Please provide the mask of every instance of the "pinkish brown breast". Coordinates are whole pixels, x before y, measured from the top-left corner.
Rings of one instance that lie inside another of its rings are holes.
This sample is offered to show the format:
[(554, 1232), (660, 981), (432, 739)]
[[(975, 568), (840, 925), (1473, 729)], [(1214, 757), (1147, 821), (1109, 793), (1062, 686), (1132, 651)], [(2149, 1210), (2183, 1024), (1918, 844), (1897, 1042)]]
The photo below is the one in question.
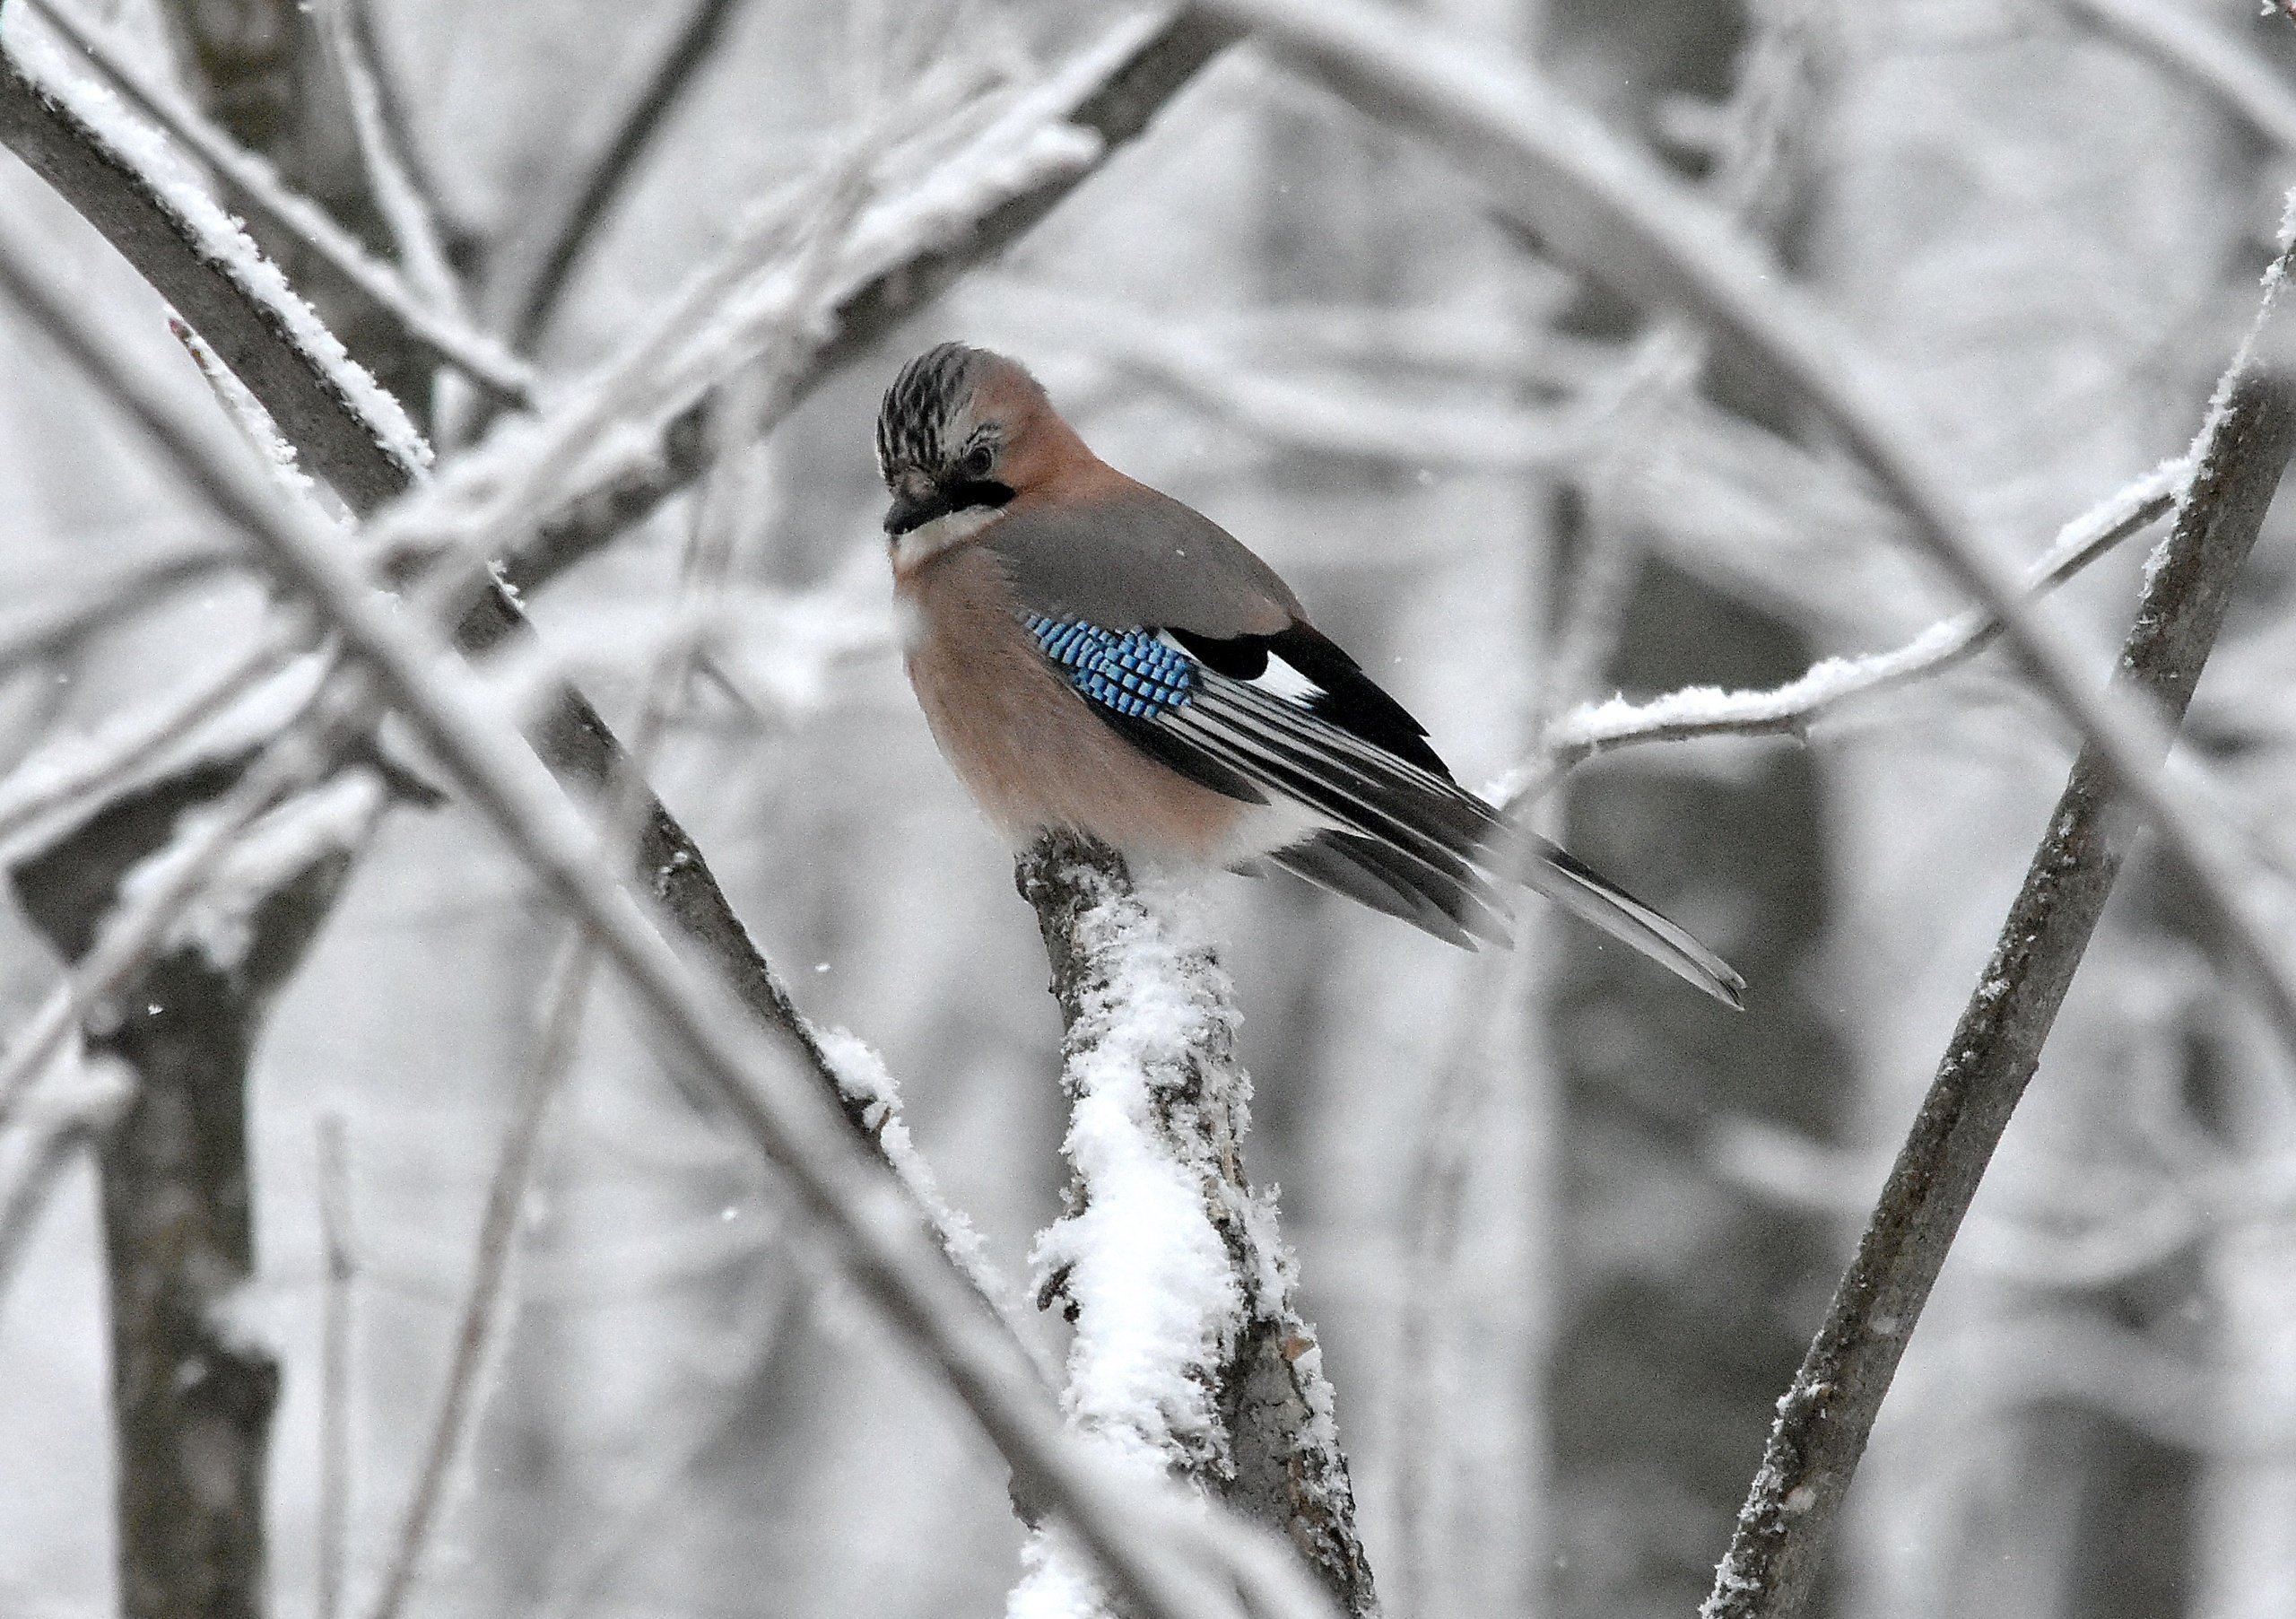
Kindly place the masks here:
[(1048, 666), (1015, 613), (1011, 590), (993, 557), (968, 542), (944, 551), (898, 578), (896, 593), (914, 616), (907, 660), (909, 676), (937, 744), (986, 814), (1017, 848), (1040, 829), (1063, 826), (1092, 835), (1129, 855), (1221, 865), (1238, 857), (1239, 823), (1248, 806), (1196, 785), (1134, 750), (1091, 712), (1086, 701)]

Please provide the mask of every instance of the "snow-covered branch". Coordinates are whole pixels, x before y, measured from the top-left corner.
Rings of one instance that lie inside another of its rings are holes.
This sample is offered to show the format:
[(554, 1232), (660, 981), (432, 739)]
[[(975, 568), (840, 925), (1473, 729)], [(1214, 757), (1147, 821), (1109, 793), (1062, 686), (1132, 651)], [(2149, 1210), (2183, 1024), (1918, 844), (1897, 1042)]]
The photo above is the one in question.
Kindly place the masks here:
[[(1038, 1240), (1039, 1304), (1060, 1307), (1075, 1327), (1063, 1403), (1071, 1424), (1136, 1470), (1184, 1476), (1283, 1533), (1351, 1615), (1377, 1612), (1370, 1571), (1355, 1529), (1352, 1492), (1316, 1335), (1294, 1302), (1295, 1263), (1280, 1233), (1274, 1197), (1253, 1191), (1242, 1168), (1251, 1084), (1236, 1057), (1234, 988), (1183, 894), (1136, 889), (1122, 859), (1105, 849), (1069, 836), (1044, 836), (1021, 857), (1016, 881), (1038, 913), (1065, 1029), (1063, 1084), (1073, 1110), (1064, 1149), (1072, 1169), (1065, 1214)], [(1008, 1612), (1030, 1619), (1077, 1618), (1107, 1611), (1040, 1530)]]
[[(1937, 622), (1894, 649), (1859, 656), (1822, 659), (1793, 681), (1770, 689), (1735, 691), (1696, 685), (1637, 702), (1620, 696), (1580, 706), (1555, 720), (1542, 739), (1542, 758), (1518, 768), (1493, 792), (1493, 800), (1509, 807), (1538, 794), (1556, 775), (1593, 755), (1629, 745), (1726, 736), (1804, 735), (1818, 718), (1854, 698), (1904, 686), (1967, 661), (1999, 638), (2001, 622), (1987, 613), (1971, 612)], [(2172, 509), (2189, 474), (2189, 464), (2179, 458), (2141, 476), (2065, 526), (2046, 553), (2026, 570), (2028, 589), (2036, 596), (2054, 588)]]
[[(34, 0), (30, 7), (86, 57), (130, 108), (222, 180), (250, 216), (272, 231), (301, 243), (396, 325), (403, 338), (416, 349), (458, 370), (511, 404), (529, 405), (535, 381), (531, 369), (494, 338), (475, 327), (459, 312), (413, 287), (396, 268), (378, 259), (320, 206), (292, 190), (266, 160), (242, 148), (170, 86), (150, 73), (110, 33), (80, 15), (68, 0)], [(57, 63), (47, 74), (48, 83), (57, 83)]]

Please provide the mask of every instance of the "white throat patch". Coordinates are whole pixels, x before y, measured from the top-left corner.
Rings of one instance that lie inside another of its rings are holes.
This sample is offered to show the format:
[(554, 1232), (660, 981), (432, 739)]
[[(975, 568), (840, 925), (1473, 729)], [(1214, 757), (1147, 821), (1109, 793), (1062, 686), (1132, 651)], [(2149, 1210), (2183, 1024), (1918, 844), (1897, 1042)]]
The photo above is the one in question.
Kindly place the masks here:
[(891, 547), (891, 565), (896, 577), (904, 576), (947, 549), (972, 538), (1005, 515), (1003, 508), (974, 507), (944, 514), (895, 538)]

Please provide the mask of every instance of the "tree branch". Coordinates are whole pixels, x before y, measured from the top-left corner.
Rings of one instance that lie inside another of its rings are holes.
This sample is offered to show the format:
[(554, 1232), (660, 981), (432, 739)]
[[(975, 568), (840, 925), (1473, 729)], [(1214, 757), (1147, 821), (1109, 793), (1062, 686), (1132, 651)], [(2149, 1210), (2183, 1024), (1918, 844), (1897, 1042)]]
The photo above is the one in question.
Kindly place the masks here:
[[(1694, 686), (1638, 703), (1621, 698), (1582, 705), (1547, 727), (1538, 757), (1517, 768), (1492, 797), (1508, 809), (1540, 795), (1557, 775), (1596, 754), (1635, 744), (1730, 736), (1804, 735), (1818, 718), (1854, 698), (1904, 686), (1971, 659), (2000, 637), (2001, 622), (1979, 611), (1941, 621), (1896, 648), (1854, 657), (1823, 659), (1793, 682), (1765, 691), (1728, 691)], [(2028, 570), (2029, 590), (2037, 596), (2055, 588), (2173, 509), (2190, 465), (2179, 460), (2147, 474), (2067, 525), (2054, 546)]]
[(2286, 152), (2296, 152), (2296, 94), (2266, 60), (2210, 20), (2160, 0), (2061, 0), (2076, 19), (2108, 34), (2174, 75), (2200, 89), (2266, 141)]
[(685, 91), (716, 53), (741, 0), (695, 0), (683, 26), (626, 110), (595, 162), (581, 175), (553, 230), (520, 233), (546, 244), (529, 267), (508, 269), (504, 276), (515, 292), (514, 313), (508, 326), (514, 345), (530, 351), (546, 325), (578, 263)]
[[(1015, 883), (1037, 913), (1065, 1025), (1064, 1087), (1074, 1110), (1065, 1150), (1073, 1169), (1065, 1214), (1037, 1243), (1040, 1307), (1058, 1301), (1077, 1327), (1064, 1402), (1071, 1424), (1127, 1454), (1176, 1471), (1284, 1535), (1347, 1613), (1366, 1619), (1378, 1608), (1315, 1334), (1293, 1301), (1294, 1262), (1279, 1232), (1274, 1200), (1252, 1190), (1242, 1161), (1251, 1087), (1234, 1050), (1233, 986), (1211, 946), (1139, 895), (1120, 857), (1085, 839), (1048, 833), (1020, 857)], [(1031, 1580), (1060, 1580), (1065, 1573), (1040, 1546), (1032, 1553)]]
[[(1789, 1619), (1805, 1607), (1824, 1541), (1910, 1335), (1988, 1162), (2030, 1078), (2138, 826), (2116, 790), (2116, 772), (2094, 744), (2082, 751), (1979, 979), (1826, 1316), (1787, 1395), (1704, 1612), (1706, 1619)], [(2253, 544), (2296, 443), (2296, 384), (2270, 373), (2239, 376), (2197, 449), (2197, 468), (2169, 541), (2153, 565), (2120, 656), (2118, 683), (2173, 722), (2181, 719), (2220, 628), (2236, 575)]]

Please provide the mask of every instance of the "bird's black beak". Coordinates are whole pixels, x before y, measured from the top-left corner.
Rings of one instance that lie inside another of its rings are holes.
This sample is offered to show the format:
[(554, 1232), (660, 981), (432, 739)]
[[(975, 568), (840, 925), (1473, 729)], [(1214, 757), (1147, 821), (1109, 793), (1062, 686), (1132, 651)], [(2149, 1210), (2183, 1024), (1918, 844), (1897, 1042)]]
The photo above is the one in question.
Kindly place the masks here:
[(922, 494), (913, 495), (896, 493), (883, 521), (884, 531), (889, 537), (897, 538), (954, 509), (954, 504), (948, 492), (937, 487), (930, 487)]

